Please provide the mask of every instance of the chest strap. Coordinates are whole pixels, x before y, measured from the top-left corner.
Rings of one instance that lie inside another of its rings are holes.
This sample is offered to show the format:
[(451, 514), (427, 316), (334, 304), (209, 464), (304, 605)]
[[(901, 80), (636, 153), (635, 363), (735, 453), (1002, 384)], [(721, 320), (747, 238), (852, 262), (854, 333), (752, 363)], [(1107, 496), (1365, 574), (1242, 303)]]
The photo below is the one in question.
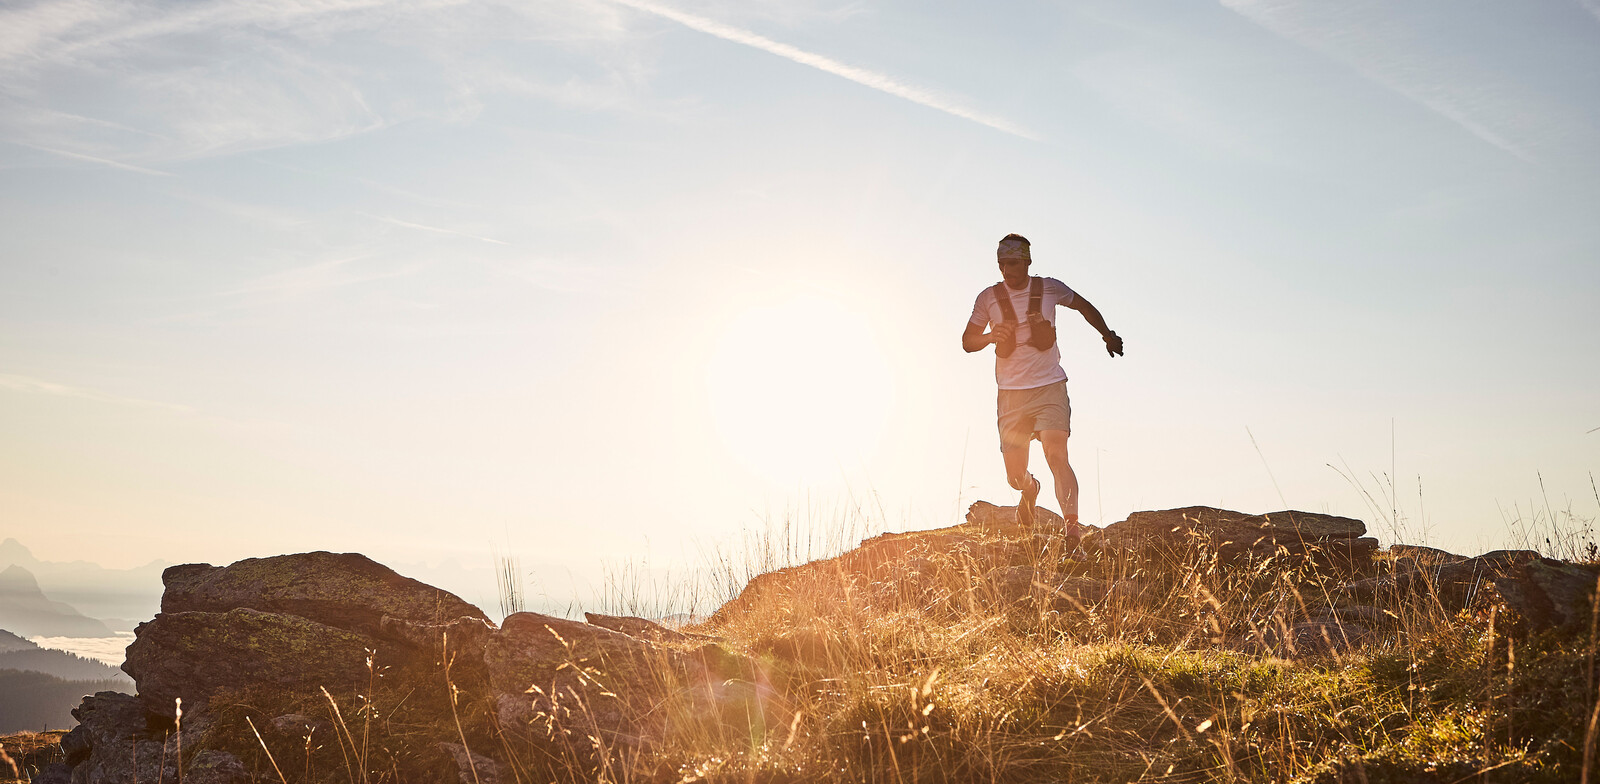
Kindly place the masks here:
[[(1040, 351), (1047, 350), (1057, 342), (1054, 325), (1042, 317), (1043, 278), (1036, 276), (1031, 278), (1029, 300), (1026, 312), (1030, 329), (1028, 344)], [(993, 292), (1004, 322), (1017, 325), (1018, 320), (1011, 302), (1009, 289), (1003, 280), (993, 287)], [(1015, 348), (1015, 339), (1011, 341), (996, 344), (996, 354), (1002, 358), (1010, 355)]]
[[(1001, 312), (1003, 322), (1015, 326), (1017, 322), (1016, 315), (1010, 301), (1010, 297), (1005, 282), (1001, 281), (994, 286), (992, 290), (996, 302)], [(1014, 351), (1016, 346), (1015, 332), (1010, 340), (995, 342), (996, 355), (1001, 358), (1009, 357)]]

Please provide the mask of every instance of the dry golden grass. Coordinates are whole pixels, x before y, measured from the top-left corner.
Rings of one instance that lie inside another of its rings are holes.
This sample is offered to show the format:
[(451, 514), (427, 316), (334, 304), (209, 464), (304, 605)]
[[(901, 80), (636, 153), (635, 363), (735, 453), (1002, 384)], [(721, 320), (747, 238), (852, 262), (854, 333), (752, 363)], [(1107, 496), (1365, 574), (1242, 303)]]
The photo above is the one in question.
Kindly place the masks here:
[(59, 742), (65, 731), (49, 731), (45, 732), (24, 732), (0, 736), (0, 784), (21, 784), (30, 780), (31, 776), (52, 762), (61, 761)]
[[(1384, 599), (1360, 640), (1293, 638), (1288, 629), (1345, 603), (1326, 559), (1278, 556), (1226, 563), (1197, 542), (1141, 553), (1069, 553), (1059, 538), (1020, 531), (956, 529), (876, 537), (833, 558), (801, 563), (829, 549), (797, 546), (784, 531), (711, 565), (709, 581), (617, 590), (607, 610), (618, 613), (703, 615), (709, 600), (720, 610), (687, 630), (721, 639), (665, 641), (644, 654), (612, 659), (572, 644), (558, 680), (528, 686), (533, 720), (508, 726), (500, 720), (481, 673), (448, 656), (428, 667), (375, 673), (363, 694), (284, 695), (263, 691), (214, 701), (219, 720), (202, 745), (231, 749), (266, 779), (285, 783), (426, 781), (575, 782), (1201, 782), (1600, 781), (1595, 752), (1599, 708), (1594, 627), (1512, 637), (1513, 622), (1490, 604), (1456, 613), (1430, 591)], [(317, 717), (329, 728), (302, 739), (257, 737), (254, 729), (289, 711)], [(462, 771), (441, 743), (457, 744), (477, 755)]]

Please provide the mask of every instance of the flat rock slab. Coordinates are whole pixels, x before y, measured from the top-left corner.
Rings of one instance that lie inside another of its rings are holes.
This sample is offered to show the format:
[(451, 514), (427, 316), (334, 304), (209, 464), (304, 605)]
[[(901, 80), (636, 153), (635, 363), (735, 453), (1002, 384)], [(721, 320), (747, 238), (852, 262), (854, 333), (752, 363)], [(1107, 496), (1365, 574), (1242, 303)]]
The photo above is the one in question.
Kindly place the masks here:
[(1395, 562), (1409, 562), (1413, 565), (1422, 566), (1431, 566), (1457, 564), (1466, 561), (1468, 557), (1455, 554), (1435, 548), (1425, 546), (1401, 544), (1396, 543), (1388, 549)]
[(326, 625), (371, 635), (379, 633), (384, 616), (423, 623), (445, 623), (466, 616), (488, 621), (481, 610), (446, 591), (403, 576), (356, 552), (339, 554), (321, 551), (242, 560), (223, 568), (200, 563), (171, 566), (162, 574), (165, 587), (161, 605), (162, 613), (223, 612), (243, 608), (294, 615)]
[(686, 645), (721, 641), (718, 637), (681, 631), (669, 628), (661, 624), (644, 618), (633, 616), (616, 616), (585, 612), (585, 618), (589, 624), (616, 631), (641, 640)]
[(1106, 527), (1103, 534), (1105, 541), (1118, 543), (1154, 539), (1178, 541), (1192, 533), (1204, 535), (1217, 545), (1228, 542), (1248, 548), (1265, 539), (1279, 543), (1296, 542), (1307, 543), (1363, 537), (1367, 531), (1363, 522), (1350, 518), (1290, 510), (1258, 515), (1201, 506), (1165, 510), (1133, 512), (1126, 520)]
[(136, 639), (128, 648), (123, 670), (135, 679), (141, 700), (150, 711), (169, 717), (174, 716), (174, 698), (183, 698), (185, 710), (204, 705), (217, 691), (262, 687), (315, 694), (321, 686), (336, 694), (348, 694), (365, 688), (369, 675), (367, 655), (377, 644), (372, 638), (293, 615), (238, 609), (222, 613), (200, 612), (163, 613), (136, 628)]

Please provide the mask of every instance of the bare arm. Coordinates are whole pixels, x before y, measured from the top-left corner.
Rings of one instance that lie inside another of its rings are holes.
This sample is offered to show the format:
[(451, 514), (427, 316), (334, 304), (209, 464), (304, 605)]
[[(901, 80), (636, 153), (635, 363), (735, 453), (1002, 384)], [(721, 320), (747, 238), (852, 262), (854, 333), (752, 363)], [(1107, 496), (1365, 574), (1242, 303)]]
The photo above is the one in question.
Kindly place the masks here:
[(969, 353), (976, 352), (1006, 337), (1008, 332), (1013, 333), (1016, 326), (1002, 323), (996, 324), (992, 332), (984, 332), (984, 326), (969, 321), (966, 326), (962, 335), (962, 348)]
[(1076, 295), (1068, 307), (1078, 311), (1089, 324), (1099, 332), (1106, 345), (1109, 355), (1116, 356), (1123, 354), (1123, 348), (1122, 339), (1107, 326), (1101, 313), (1084, 297)]

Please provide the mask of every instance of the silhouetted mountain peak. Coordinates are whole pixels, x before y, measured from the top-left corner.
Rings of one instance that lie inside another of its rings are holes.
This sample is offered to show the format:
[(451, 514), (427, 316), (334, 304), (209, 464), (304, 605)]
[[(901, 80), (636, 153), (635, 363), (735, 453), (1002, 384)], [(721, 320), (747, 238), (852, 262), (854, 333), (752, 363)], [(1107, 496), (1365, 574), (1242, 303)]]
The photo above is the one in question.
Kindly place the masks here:
[(0, 628), (10, 629), (23, 636), (53, 636), (96, 637), (111, 636), (111, 631), (101, 622), (83, 615), (70, 605), (50, 600), (42, 591), (32, 572), (21, 566), (13, 564), (0, 571)]
[(13, 564), (0, 571), (0, 596), (24, 598), (45, 598), (33, 573), (19, 565)]
[(30, 563), (35, 560), (30, 550), (14, 538), (7, 538), (0, 542), (0, 563)]
[(21, 650), (31, 650), (39, 648), (38, 644), (3, 629), (0, 629), (0, 653)]

